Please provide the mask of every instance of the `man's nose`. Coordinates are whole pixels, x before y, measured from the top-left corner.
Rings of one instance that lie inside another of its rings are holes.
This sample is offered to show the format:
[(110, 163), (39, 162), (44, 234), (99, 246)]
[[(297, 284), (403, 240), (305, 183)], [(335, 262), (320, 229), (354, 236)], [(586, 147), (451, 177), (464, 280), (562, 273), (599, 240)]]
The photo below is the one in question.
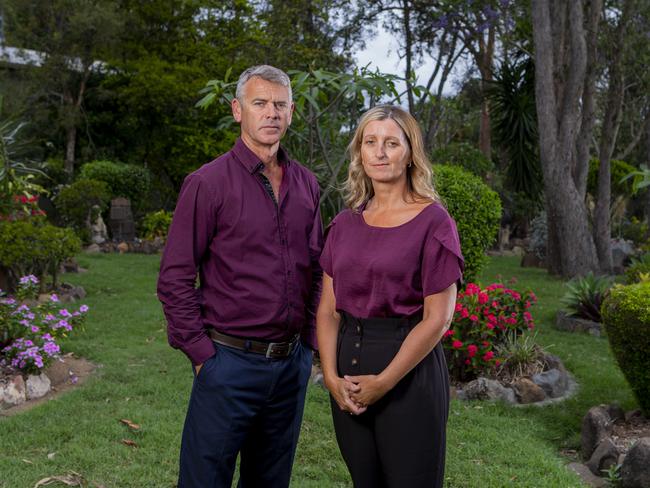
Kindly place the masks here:
[(278, 118), (280, 114), (280, 112), (276, 105), (272, 103), (268, 103), (266, 107), (265, 114), (266, 118)]

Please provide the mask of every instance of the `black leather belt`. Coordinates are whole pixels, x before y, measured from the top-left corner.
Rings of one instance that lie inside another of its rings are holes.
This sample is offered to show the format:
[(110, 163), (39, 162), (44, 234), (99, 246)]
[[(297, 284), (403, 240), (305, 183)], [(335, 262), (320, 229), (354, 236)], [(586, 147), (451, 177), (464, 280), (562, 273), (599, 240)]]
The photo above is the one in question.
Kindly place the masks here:
[(267, 342), (256, 340), (235, 337), (220, 333), (213, 329), (209, 329), (208, 333), (211, 339), (216, 343), (245, 351), (264, 355), (268, 358), (284, 358), (288, 357), (299, 343), (299, 335), (295, 335), (291, 341), (285, 342)]

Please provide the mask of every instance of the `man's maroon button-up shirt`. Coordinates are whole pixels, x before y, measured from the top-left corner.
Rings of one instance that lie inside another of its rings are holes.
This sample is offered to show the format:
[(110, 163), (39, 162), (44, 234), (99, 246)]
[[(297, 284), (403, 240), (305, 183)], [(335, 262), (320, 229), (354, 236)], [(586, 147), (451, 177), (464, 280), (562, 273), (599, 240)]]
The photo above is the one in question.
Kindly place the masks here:
[[(205, 330), (211, 327), (226, 334), (272, 341), (284, 341), (298, 333), (311, 348), (316, 348), (315, 313), (319, 298), (322, 272), (318, 261), (322, 247), (322, 228), (319, 209), (319, 187), (314, 175), (295, 161), (290, 160), (281, 147), (277, 157), (284, 171), (277, 202), (269, 195), (259, 174), (264, 169), (261, 161), (239, 138), (232, 150), (187, 176), (181, 189), (162, 259), (157, 291), (168, 323), (168, 337), (171, 345), (182, 350), (194, 364), (202, 363), (214, 354), (214, 347)], [(196, 281), (197, 270), (200, 281), (197, 289)]]

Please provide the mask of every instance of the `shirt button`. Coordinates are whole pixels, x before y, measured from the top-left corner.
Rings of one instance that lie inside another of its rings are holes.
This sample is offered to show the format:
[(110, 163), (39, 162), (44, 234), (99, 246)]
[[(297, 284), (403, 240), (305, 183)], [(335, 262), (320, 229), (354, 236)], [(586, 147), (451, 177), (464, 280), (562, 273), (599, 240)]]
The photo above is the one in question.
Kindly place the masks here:
[(361, 343), (357, 342), (354, 344), (355, 348), (360, 348), (360, 344)]
[(357, 333), (361, 333), (361, 328), (362, 327), (358, 326), (356, 328)]
[(356, 358), (353, 358), (351, 362), (351, 363), (353, 366), (357, 365), (358, 361)]

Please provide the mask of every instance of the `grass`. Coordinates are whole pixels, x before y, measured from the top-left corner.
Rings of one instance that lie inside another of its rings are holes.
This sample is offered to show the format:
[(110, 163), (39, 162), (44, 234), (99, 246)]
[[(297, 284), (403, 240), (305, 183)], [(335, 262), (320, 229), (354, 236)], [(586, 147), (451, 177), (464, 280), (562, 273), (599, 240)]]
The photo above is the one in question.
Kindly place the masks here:
[[(167, 345), (164, 319), (154, 291), (159, 258), (139, 255), (91, 255), (79, 257), (80, 264), (90, 270), (86, 273), (65, 276), (64, 280), (85, 286), (89, 297), (83, 301), (91, 307), (85, 332), (72, 337), (63, 347), (101, 365), (94, 377), (81, 387), (33, 409), (12, 417), (0, 418), (0, 488), (32, 488), (41, 478), (77, 471), (89, 482), (87, 486), (122, 487), (175, 487), (180, 435), (192, 379), (188, 360)], [(484, 272), (481, 280), (486, 284), (500, 274), (506, 279), (517, 276), (516, 288), (532, 288), (540, 299), (534, 313), (539, 327), (539, 341), (560, 356), (581, 385), (578, 395), (562, 404), (541, 408), (516, 408), (482, 402), (452, 402), (448, 431), (446, 486), (467, 488), (504, 487), (580, 487), (580, 481), (564, 467), (568, 460), (559, 456), (560, 449), (579, 449), (581, 418), (592, 405), (617, 401), (626, 409), (636, 408), (631, 393), (614, 362), (605, 339), (556, 331), (551, 327), (564, 285), (541, 270), (519, 268), (516, 258), (494, 258)], [(334, 440), (327, 396), (320, 387), (310, 385), (300, 443), (294, 469), (292, 487), (347, 487), (352, 486)], [(125, 418), (141, 425), (139, 432), (131, 432), (119, 420)], [(133, 440), (138, 447), (128, 447), (121, 440)]]

